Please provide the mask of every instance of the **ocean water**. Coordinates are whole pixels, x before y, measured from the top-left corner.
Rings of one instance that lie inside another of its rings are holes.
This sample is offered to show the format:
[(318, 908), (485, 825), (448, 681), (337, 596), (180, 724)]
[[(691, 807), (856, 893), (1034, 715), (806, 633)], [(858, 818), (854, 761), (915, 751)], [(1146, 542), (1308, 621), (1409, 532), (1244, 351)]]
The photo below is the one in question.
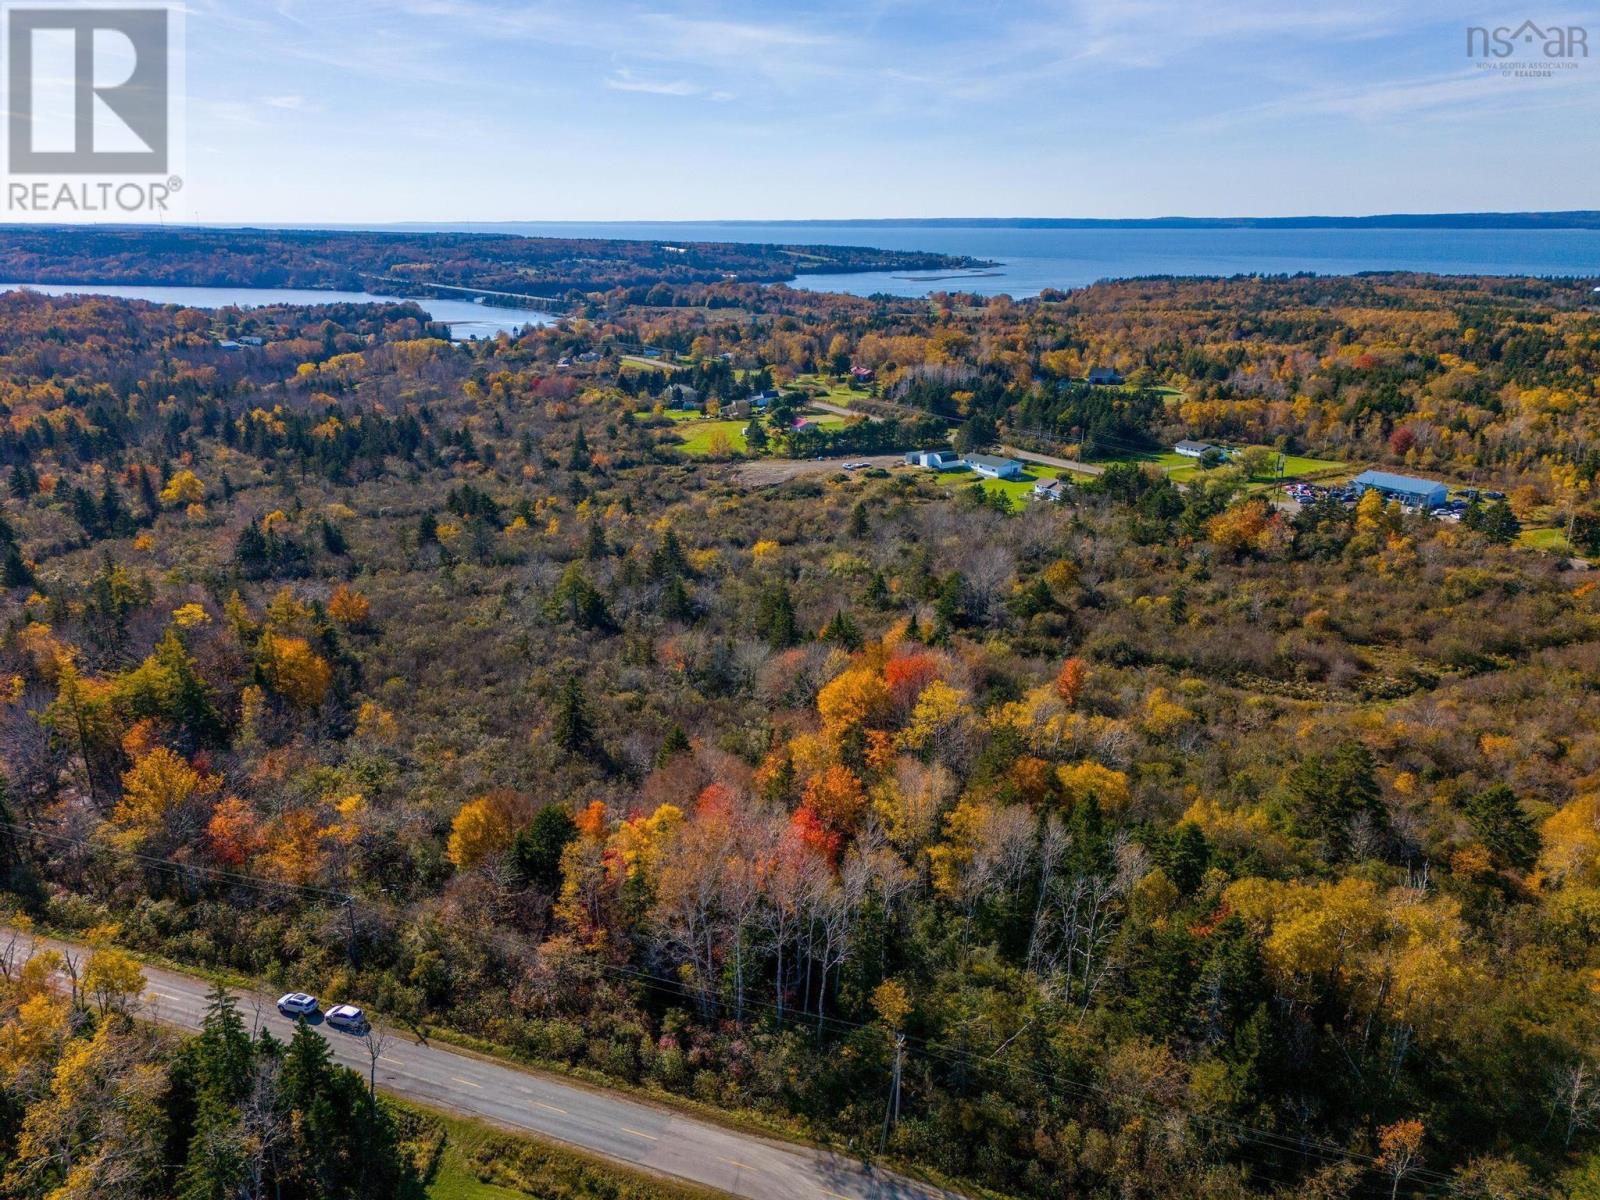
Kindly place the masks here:
[[(1106, 279), (1156, 275), (1197, 276), (1310, 273), (1336, 275), (1396, 270), (1454, 274), (1582, 277), (1600, 284), (1600, 230), (1520, 229), (1273, 228), (1027, 228), (1015, 226), (751, 222), (521, 223), (420, 223), (385, 226), (332, 226), (373, 230), (489, 232), (530, 236), (860, 246), (962, 255), (996, 262), (997, 266), (970, 271), (892, 272), (802, 275), (791, 286), (819, 291), (916, 296), (947, 290), (1028, 298), (1047, 288), (1076, 288)], [(27, 286), (46, 293), (91, 292), (203, 307), (393, 299), (360, 293), (281, 289), (153, 287), (88, 284), (70, 285), (0, 284), (0, 288)], [(485, 307), (462, 300), (421, 299), (417, 302), (436, 320), (450, 324), (456, 338), (484, 337), (556, 319), (541, 311)]]
[[(142, 300), (164, 305), (172, 304), (201, 309), (217, 309), (233, 306), (244, 308), (278, 305), (308, 305), (350, 303), (398, 302), (396, 298), (356, 292), (326, 290), (230, 287), (147, 286), (87, 283), (80, 284), (0, 283), (0, 291), (26, 289), (48, 295), (90, 294)], [(533, 310), (478, 305), (469, 301), (418, 298), (414, 301), (435, 321), (449, 325), (456, 341), (492, 337), (500, 331), (513, 332), (530, 325), (548, 325), (557, 319), (550, 314)]]
[(1046, 288), (1071, 288), (1105, 279), (1152, 275), (1220, 276), (1308, 272), (1336, 275), (1395, 270), (1464, 274), (1595, 277), (1600, 283), (1600, 230), (1564, 230), (1335, 228), (1331, 229), (1239, 228), (1025, 228), (997, 226), (719, 222), (593, 223), (533, 222), (496, 224), (406, 225), (404, 229), (500, 232), (533, 236), (844, 245), (936, 252), (998, 261), (999, 267), (975, 272), (904, 272), (801, 276), (793, 286), (865, 295), (879, 292), (913, 297), (944, 289), (1027, 298)]

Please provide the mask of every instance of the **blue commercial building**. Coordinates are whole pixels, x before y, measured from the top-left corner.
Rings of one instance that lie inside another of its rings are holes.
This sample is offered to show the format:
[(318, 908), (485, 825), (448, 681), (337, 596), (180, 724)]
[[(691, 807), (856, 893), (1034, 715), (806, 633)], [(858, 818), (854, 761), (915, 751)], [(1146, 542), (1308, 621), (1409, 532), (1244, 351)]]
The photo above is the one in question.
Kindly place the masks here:
[(1448, 489), (1445, 484), (1423, 479), (1393, 474), (1369, 469), (1351, 481), (1362, 493), (1373, 489), (1386, 497), (1430, 510), (1442, 506), (1448, 500)]

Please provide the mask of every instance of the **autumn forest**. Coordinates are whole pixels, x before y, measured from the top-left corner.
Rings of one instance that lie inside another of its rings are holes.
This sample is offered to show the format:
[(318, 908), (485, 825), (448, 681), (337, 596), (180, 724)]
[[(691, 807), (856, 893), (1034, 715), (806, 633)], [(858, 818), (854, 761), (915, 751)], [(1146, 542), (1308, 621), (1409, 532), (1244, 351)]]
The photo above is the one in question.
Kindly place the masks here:
[[(1577, 283), (1400, 275), (1120, 281), (1028, 300), (854, 298), (769, 286), (762, 254), (733, 280), (713, 256), (651, 279), (650, 255), (631, 253), (558, 282), (577, 289), (557, 325), (460, 343), (414, 304), (204, 311), (103, 298), (0, 294), (0, 932), (25, 926), (99, 946), (95, 978), (59, 995), (40, 966), (0, 958), (0, 1196), (421, 1195), (415, 1131), (402, 1113), (365, 1107), (361, 1130), (317, 1138), (282, 1113), (365, 1105), (367, 1092), (302, 1045), (252, 1042), (223, 1007), (191, 1042), (128, 1015), (133, 956), (358, 1000), (397, 1024), (916, 1170), (974, 1196), (1144, 1199), (1600, 1196), (1600, 592), (1583, 559), (1600, 550), (1600, 313)], [(1249, 458), (1177, 474), (1158, 460), (1183, 437), (1254, 448), (1274, 459), (1401, 471), (1502, 497), (1457, 524), (1367, 498), (1290, 504)], [(874, 459), (947, 442), (964, 451), (1030, 451), (1072, 463), (1054, 500)], [(280, 1080), (278, 1111), (251, 1106), (261, 1072)], [(884, 1120), (898, 1041), (903, 1057), (897, 1121)], [(1528, 542), (1522, 527), (1561, 533), (1561, 553)]]

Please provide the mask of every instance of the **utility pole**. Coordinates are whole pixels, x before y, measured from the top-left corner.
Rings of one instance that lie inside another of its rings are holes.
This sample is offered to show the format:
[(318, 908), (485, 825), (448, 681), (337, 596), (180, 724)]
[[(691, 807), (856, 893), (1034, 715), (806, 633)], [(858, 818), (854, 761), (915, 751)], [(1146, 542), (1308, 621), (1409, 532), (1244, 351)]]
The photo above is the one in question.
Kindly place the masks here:
[(360, 970), (360, 963), (354, 912), (353, 896), (345, 895), (344, 904), (346, 913), (349, 944), (349, 954), (354, 968)]
[(899, 1117), (901, 1084), (905, 1037), (904, 1033), (896, 1032), (895, 1037), (895, 1051), (890, 1092), (880, 1142), (879, 1155), (885, 1154), (888, 1138)]

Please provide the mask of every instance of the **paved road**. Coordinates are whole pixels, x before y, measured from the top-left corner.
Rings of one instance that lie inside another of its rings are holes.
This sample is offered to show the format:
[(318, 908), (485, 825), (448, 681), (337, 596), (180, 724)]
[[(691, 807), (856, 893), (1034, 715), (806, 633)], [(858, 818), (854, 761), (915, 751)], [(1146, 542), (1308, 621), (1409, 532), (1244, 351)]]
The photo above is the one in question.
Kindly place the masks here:
[(1025, 462), (1030, 462), (1050, 466), (1088, 476), (1098, 476), (1104, 474), (1105, 468), (1084, 463), (1080, 461), (1025, 451), (1010, 447), (1002, 447), (1002, 453), (1009, 457)]
[[(434, 1044), (424, 1045), (401, 1031), (379, 1027), (387, 1040), (377, 1071), (378, 1086), (399, 1097), (548, 1138), (630, 1165), (756, 1200), (961, 1200), (959, 1196), (869, 1168), (850, 1158), (732, 1130), (636, 1100)], [(143, 1016), (183, 1029), (198, 1030), (205, 1012), (208, 983), (183, 974), (148, 967)], [(247, 1026), (266, 1025), (277, 1037), (288, 1040), (295, 1027), (277, 1013), (272, 995), (236, 991)], [(370, 1066), (365, 1040), (323, 1028), (336, 1059), (366, 1077)], [(18, 935), (19, 946), (39, 945), (83, 955), (85, 948), (47, 939)]]
[(878, 417), (841, 405), (816, 399), (809, 399), (806, 406), (826, 412), (851, 418), (867, 416), (869, 420), (878, 421), (883, 418)]

